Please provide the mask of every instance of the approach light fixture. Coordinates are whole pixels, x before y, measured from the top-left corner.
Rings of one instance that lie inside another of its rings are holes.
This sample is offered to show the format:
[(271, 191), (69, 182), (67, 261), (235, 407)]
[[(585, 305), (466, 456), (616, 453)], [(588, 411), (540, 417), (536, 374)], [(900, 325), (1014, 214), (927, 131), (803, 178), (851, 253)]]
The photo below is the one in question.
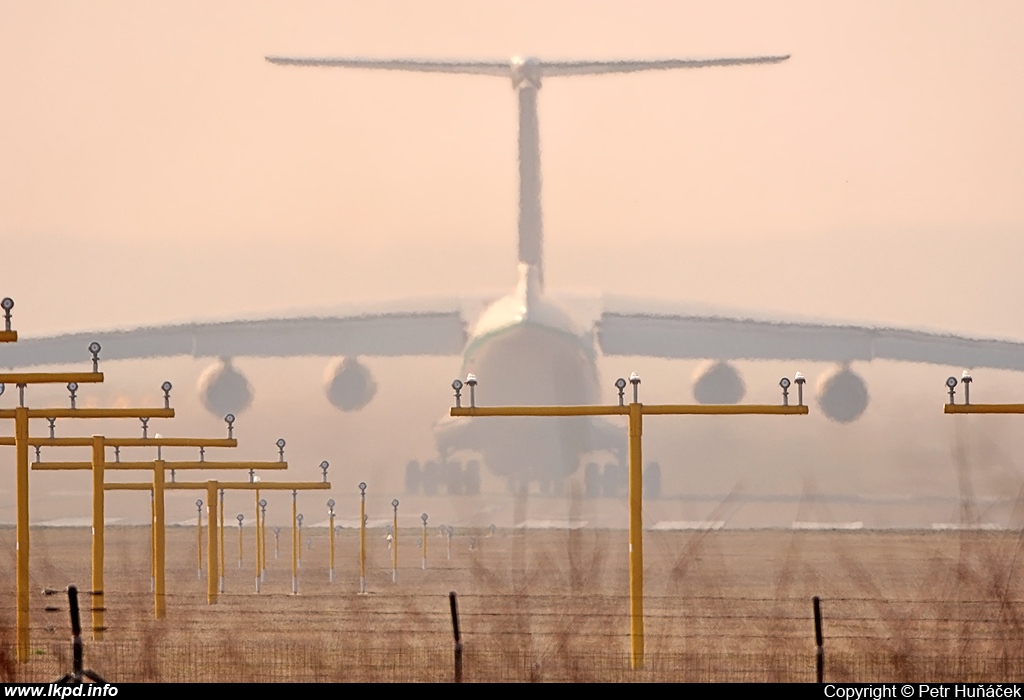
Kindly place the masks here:
[(961, 379), (964, 389), (964, 403), (969, 404), (970, 402), (969, 389), (972, 379), (970, 372), (967, 370), (963, 370)]
[(948, 389), (949, 397), (949, 403), (954, 405), (955, 401), (955, 388), (958, 382), (956, 378), (952, 376), (950, 376), (945, 383)]
[(624, 390), (628, 382), (623, 378), (619, 377), (615, 382), (615, 386), (618, 391), (619, 405), (622, 406), (624, 405)]
[(798, 371), (795, 374), (794, 381), (797, 385), (798, 391), (798, 404), (803, 406), (803, 389), (806, 379), (802, 373)]
[(98, 366), (99, 358), (99, 354), (101, 350), (101, 346), (99, 342), (94, 341), (88, 345), (88, 349), (92, 356), (93, 369), (91, 370), (95, 373), (99, 372)]

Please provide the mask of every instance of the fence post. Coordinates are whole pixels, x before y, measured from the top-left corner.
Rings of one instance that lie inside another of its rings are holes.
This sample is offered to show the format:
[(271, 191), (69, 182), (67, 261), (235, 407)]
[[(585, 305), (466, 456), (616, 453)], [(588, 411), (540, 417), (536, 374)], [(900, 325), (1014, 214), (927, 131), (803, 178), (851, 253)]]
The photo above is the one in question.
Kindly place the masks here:
[(818, 685), (823, 683), (824, 661), (824, 651), (823, 644), (822, 623), (820, 605), (820, 598), (815, 595), (812, 599), (814, 619), (816, 647), (816, 677)]
[(454, 683), (462, 683), (462, 656), (463, 648), (459, 626), (457, 604), (457, 593), (451, 590), (449, 597), (455, 643), (454, 646)]
[(72, 630), (73, 662), (73, 669), (72, 674), (74, 679), (78, 680), (82, 677), (83, 663), (83, 651), (81, 635), (80, 613), (77, 587), (73, 585), (67, 589)]
[[(81, 684), (84, 678), (91, 680), (96, 683), (108, 683), (92, 669), (83, 669), (83, 644), (81, 634), (80, 612), (77, 586), (72, 585), (67, 588), (72, 631), (73, 668), (71, 673), (65, 675), (55, 683), (60, 685)], [(57, 592), (47, 588), (43, 593), (47, 595)]]

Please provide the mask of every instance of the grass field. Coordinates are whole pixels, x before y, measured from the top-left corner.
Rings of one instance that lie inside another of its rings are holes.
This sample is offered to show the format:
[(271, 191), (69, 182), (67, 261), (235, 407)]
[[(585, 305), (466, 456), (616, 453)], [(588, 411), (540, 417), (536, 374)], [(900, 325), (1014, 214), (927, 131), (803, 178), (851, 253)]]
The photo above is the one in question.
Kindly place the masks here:
[[(168, 529), (167, 619), (153, 620), (148, 527), (110, 527), (107, 533), (105, 639), (93, 642), (86, 633), (85, 664), (112, 681), (446, 681), (452, 678), (453, 643), (447, 593), (457, 590), (465, 645), (465, 681), (622, 681), (814, 681), (813, 595), (822, 597), (827, 681), (1009, 681), (1024, 676), (1024, 599), (1020, 532), (727, 531), (648, 532), (645, 536), (646, 667), (642, 672), (629, 671), (627, 533), (611, 530), (457, 531), (448, 561), (445, 540), (430, 532), (427, 570), (421, 570), (419, 530), (400, 531), (398, 585), (391, 583), (391, 555), (381, 530), (369, 530), (367, 595), (358, 595), (358, 532), (339, 531), (336, 582), (328, 583), (328, 531), (320, 528), (304, 532), (299, 596), (291, 595), (290, 535), (282, 531), (280, 557), (275, 559), (273, 535), (268, 531), (268, 569), (261, 593), (255, 594), (254, 529), (245, 528), (243, 568), (238, 568), (238, 528), (226, 531), (226, 592), (217, 605), (206, 605), (206, 582), (198, 578), (195, 528)], [(7, 554), (0, 585), (0, 679), (52, 681), (71, 669), (67, 596), (42, 596), (42, 588), (89, 587), (89, 531), (76, 528), (40, 528), (32, 531), (32, 661), (25, 665), (14, 662), (14, 529), (0, 529), (0, 551)]]

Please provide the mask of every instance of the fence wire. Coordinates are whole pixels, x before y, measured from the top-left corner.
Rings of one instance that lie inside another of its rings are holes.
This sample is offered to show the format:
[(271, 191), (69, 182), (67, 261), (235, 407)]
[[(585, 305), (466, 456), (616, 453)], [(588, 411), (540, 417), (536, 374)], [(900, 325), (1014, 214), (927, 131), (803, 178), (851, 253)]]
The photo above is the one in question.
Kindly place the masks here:
[[(168, 644), (147, 648), (135, 643), (105, 642), (90, 645), (86, 663), (112, 682), (447, 682), (453, 680), (453, 652), (440, 643), (436, 648), (363, 648), (296, 643), (211, 645), (207, 644)], [(647, 656), (644, 670), (631, 671), (627, 654), (601, 651), (540, 653), (523, 649), (467, 646), (463, 663), (464, 680), (468, 682), (815, 682), (814, 653), (773, 652), (769, 650), (729, 653), (709, 651), (680, 654), (662, 653)], [(826, 682), (995, 682), (1019, 679), (1024, 671), (1024, 659), (1018, 656), (970, 654), (957, 657), (883, 653), (865, 654), (844, 652), (826, 654)], [(34, 646), (30, 664), (13, 664), (13, 646), (0, 649), (0, 660), (5, 670), (3, 681), (53, 682), (72, 667), (70, 645), (49, 643)]]

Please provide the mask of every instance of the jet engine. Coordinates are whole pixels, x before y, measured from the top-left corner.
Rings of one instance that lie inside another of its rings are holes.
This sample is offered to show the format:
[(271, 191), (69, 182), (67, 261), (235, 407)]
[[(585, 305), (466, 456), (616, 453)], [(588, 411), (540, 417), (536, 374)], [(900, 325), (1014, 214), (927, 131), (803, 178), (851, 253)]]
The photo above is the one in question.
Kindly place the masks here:
[(702, 404), (734, 404), (739, 402), (745, 394), (745, 384), (739, 372), (729, 362), (719, 361), (710, 361), (699, 366), (694, 374), (693, 393), (695, 400)]
[(817, 387), (817, 401), (823, 413), (831, 420), (842, 423), (848, 423), (858, 419), (867, 407), (869, 398), (866, 384), (862, 377), (845, 365), (833, 369), (820, 377)]
[(376, 393), (377, 386), (369, 370), (355, 359), (346, 357), (337, 359), (328, 366), (324, 376), (325, 392), (330, 403), (340, 410), (348, 412), (359, 410), (369, 403)]
[(222, 358), (215, 364), (210, 366), (203, 372), (198, 381), (198, 389), (201, 402), (206, 409), (217, 417), (222, 417), (228, 414), (239, 414), (251, 404), (253, 396), (252, 388), (244, 375), (232, 366), (230, 358)]

